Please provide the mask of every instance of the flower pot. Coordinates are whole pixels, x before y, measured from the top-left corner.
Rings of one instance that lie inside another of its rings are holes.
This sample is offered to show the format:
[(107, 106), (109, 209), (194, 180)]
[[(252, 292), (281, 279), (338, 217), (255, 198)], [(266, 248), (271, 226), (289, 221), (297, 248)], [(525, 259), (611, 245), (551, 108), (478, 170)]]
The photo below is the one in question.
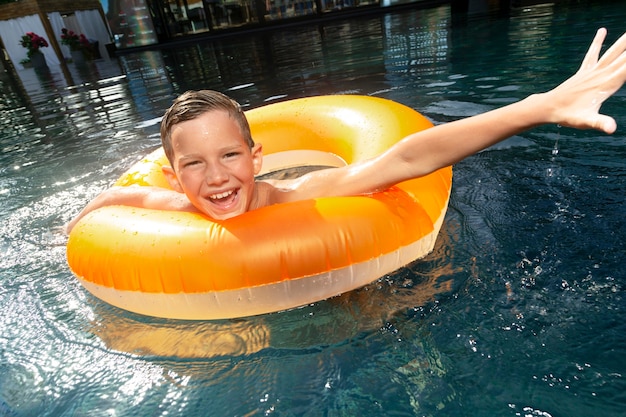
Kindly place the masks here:
[(47, 66), (46, 60), (44, 55), (43, 54), (43, 53), (37, 51), (32, 54), (30, 58), (30, 62), (32, 66), (32, 68), (38, 69), (39, 68), (46, 68)]
[(84, 64), (85, 62), (85, 55), (82, 50), (72, 50), (70, 51), (72, 60), (74, 64)]

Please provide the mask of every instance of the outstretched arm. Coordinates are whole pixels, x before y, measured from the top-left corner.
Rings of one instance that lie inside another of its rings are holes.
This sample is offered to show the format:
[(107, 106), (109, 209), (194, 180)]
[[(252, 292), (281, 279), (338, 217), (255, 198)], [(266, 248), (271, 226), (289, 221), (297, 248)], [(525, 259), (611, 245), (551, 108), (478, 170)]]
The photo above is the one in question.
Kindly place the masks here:
[(616, 130), (616, 122), (612, 117), (598, 113), (602, 103), (622, 86), (626, 80), (626, 33), (600, 57), (601, 48), (606, 35), (606, 29), (599, 29), (578, 71), (563, 83), (548, 92), (532, 95), (521, 101), (486, 113), (431, 128), (408, 136), (378, 157), (368, 161), (343, 168), (314, 172), (291, 185), (284, 195), (283, 201), (323, 196), (365, 193), (383, 189), (399, 182), (426, 175), (438, 169), (455, 163), (502, 140), (537, 126), (550, 123), (581, 129), (596, 129), (609, 134)]
[(601, 47), (606, 36), (606, 29), (599, 29), (583, 60), (581, 67), (574, 75), (555, 88), (545, 93), (533, 95), (517, 103), (473, 117), (440, 126), (435, 129), (414, 135), (406, 139), (399, 148), (396, 156), (418, 171), (411, 171), (408, 175), (420, 175), (457, 162), (504, 139), (540, 125), (550, 123), (580, 129), (595, 129), (611, 134), (617, 129), (614, 118), (599, 113), (602, 103), (620, 88), (626, 80), (626, 33), (600, 58)]

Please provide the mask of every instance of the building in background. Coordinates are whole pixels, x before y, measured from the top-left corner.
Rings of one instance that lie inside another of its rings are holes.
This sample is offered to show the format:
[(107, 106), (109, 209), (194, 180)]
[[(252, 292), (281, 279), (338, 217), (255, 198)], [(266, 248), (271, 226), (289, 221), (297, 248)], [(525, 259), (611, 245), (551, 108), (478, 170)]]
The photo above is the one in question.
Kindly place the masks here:
[(108, 21), (112, 34), (116, 48), (120, 49), (154, 44), (158, 43), (157, 35), (153, 21), (153, 14), (150, 9), (151, 7), (147, 0), (102, 0), (102, 6)]
[(214, 33), (254, 27), (267, 26), (285, 21), (304, 20), (311, 19), (330, 14), (337, 14), (361, 10), (419, 3), (435, 3), (437, 0), (101, 0), (117, 49), (164, 43), (178, 38), (205, 33)]

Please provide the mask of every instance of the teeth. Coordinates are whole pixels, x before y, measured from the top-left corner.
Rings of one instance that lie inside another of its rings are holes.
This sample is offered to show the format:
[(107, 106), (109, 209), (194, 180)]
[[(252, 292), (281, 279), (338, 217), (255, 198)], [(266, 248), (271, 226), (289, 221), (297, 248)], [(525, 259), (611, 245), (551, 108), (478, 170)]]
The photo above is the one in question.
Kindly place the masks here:
[(222, 199), (229, 196), (233, 194), (233, 192), (232, 190), (221, 193), (209, 196), (210, 199), (215, 200)]

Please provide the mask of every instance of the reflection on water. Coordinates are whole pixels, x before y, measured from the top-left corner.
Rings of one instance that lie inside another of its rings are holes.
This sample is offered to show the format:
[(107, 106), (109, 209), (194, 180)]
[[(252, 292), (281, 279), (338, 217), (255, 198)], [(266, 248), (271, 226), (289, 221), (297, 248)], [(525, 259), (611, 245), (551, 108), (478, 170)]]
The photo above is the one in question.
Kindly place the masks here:
[[(111, 307), (86, 293), (68, 271), (65, 261), (65, 237), (57, 230), (91, 198), (109, 185), (132, 163), (159, 145), (159, 118), (175, 96), (188, 89), (211, 88), (226, 91), (250, 109), (269, 102), (319, 94), (357, 93), (394, 99), (419, 110), (436, 123), (476, 114), (554, 85), (573, 72), (597, 25), (607, 25), (612, 40), (622, 31), (626, 8), (609, 2), (597, 5), (532, 7), (514, 16), (453, 20), (447, 7), (328, 23), (125, 55), (86, 67), (22, 72), (16, 80), (0, 72), (0, 150), (0, 415), (207, 415), (327, 415), (619, 415), (626, 400), (625, 325), (623, 290), (625, 235), (623, 220), (626, 141), (622, 128), (612, 136), (547, 127), (517, 136), (456, 166), (450, 210), (433, 254), (361, 289), (295, 310), (245, 319), (210, 322), (185, 322), (142, 317)], [(624, 127), (625, 94), (621, 92), (604, 107)], [(558, 137), (559, 154), (551, 153)]]
[[(209, 358), (223, 356), (249, 355), (266, 348), (283, 349), (308, 349), (323, 345), (340, 344), (365, 333), (375, 331), (383, 326), (393, 315), (409, 306), (421, 306), (433, 301), (436, 294), (451, 291), (451, 281), (438, 282), (443, 270), (437, 269), (437, 274), (431, 272), (424, 282), (417, 281), (408, 273), (394, 274), (393, 278), (328, 300), (322, 304), (322, 308), (314, 306), (253, 319), (218, 322), (177, 322), (132, 316), (112, 315), (105, 312), (96, 315), (91, 331), (99, 337), (109, 349), (139, 355), (186, 358)], [(395, 279), (401, 280), (401, 289), (395, 288)]]

